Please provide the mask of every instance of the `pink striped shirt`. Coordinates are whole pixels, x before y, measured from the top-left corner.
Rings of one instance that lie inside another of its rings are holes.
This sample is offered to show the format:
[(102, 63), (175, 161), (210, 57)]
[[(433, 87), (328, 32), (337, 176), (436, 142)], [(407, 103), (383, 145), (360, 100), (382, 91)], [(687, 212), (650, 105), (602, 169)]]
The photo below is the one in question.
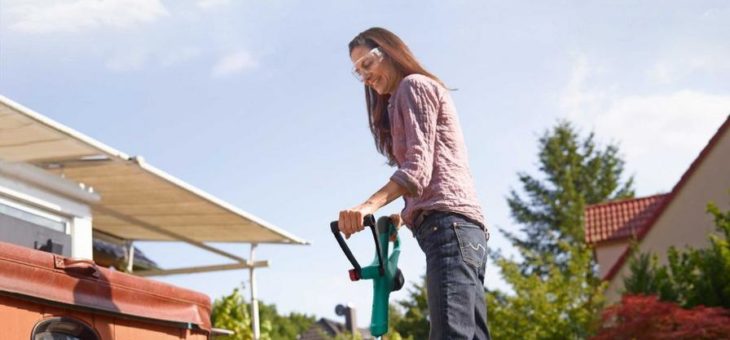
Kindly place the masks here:
[(401, 215), (406, 225), (413, 229), (419, 214), (428, 211), (456, 212), (486, 226), (481, 207), (478, 202), (470, 170), (468, 164), (467, 153), (455, 107), (448, 90), (431, 78), (416, 73), (404, 78), (390, 99), (388, 107), (393, 145), (393, 152), (398, 168), (390, 178), (407, 189), (408, 193), (404, 195), (405, 205)]

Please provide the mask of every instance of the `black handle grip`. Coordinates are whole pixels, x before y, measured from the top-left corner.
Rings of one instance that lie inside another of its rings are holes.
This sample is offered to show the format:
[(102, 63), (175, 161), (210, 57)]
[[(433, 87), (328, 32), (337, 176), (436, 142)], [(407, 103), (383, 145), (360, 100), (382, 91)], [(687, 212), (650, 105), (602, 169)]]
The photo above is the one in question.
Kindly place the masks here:
[[(353, 266), (357, 274), (358, 278), (361, 276), (361, 267), (353, 255), (342, 236), (339, 229), (338, 221), (333, 221), (330, 225), (332, 233), (333, 233), (338, 243), (348, 259)], [(376, 247), (379, 264), (379, 271), (380, 275), (384, 275), (385, 271), (380, 244), (378, 241), (378, 233), (374, 216), (371, 214), (364, 216), (363, 225), (371, 228)]]

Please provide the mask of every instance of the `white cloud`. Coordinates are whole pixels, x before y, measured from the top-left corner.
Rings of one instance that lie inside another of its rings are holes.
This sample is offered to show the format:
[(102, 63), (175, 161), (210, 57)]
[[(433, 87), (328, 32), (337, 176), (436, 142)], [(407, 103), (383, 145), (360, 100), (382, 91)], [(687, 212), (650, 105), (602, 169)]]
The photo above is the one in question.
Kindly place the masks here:
[(606, 133), (622, 142), (635, 158), (649, 157), (653, 153), (670, 151), (683, 152), (699, 152), (730, 111), (730, 95), (717, 95), (688, 90), (681, 90), (672, 93), (641, 96), (626, 96), (615, 98), (602, 113), (590, 118), (595, 129)]
[(677, 73), (678, 69), (670, 63), (666, 61), (659, 61), (652, 66), (647, 72), (648, 77), (656, 82), (663, 84), (668, 84), (674, 82), (679, 76)]
[(148, 58), (148, 53), (144, 50), (139, 50), (127, 51), (123, 53), (114, 56), (106, 62), (105, 66), (109, 69), (116, 72), (120, 72), (136, 70), (140, 69), (144, 64)]
[(647, 72), (649, 78), (661, 84), (671, 84), (697, 73), (712, 74), (724, 73), (730, 76), (730, 58), (726, 58), (730, 53), (728, 49), (719, 47), (715, 47), (709, 50), (703, 49), (701, 54), (676, 55), (670, 59), (661, 60), (655, 63)]
[(671, 92), (642, 95), (621, 95), (610, 89), (590, 88), (588, 84), (599, 84), (586, 58), (576, 58), (571, 79), (562, 94), (561, 103), (566, 117), (582, 129), (595, 132), (600, 141), (618, 143), (629, 170), (636, 173), (637, 188), (645, 188), (644, 194), (669, 190), (699, 153), (730, 113), (730, 94), (711, 94), (689, 89), (680, 89)]
[(193, 59), (201, 55), (201, 50), (197, 48), (193, 47), (184, 47), (178, 49), (172, 50), (167, 52), (159, 58), (160, 65), (164, 67), (168, 67), (180, 64)]
[(112, 71), (119, 72), (138, 70), (142, 68), (147, 64), (155, 62), (162, 67), (172, 67), (187, 62), (196, 58), (201, 55), (201, 50), (193, 47), (183, 47), (162, 52), (156, 51), (150, 51), (143, 48), (139, 48), (131, 50), (126, 50), (116, 54), (106, 61), (105, 66)]
[(197, 6), (201, 8), (206, 9), (222, 6), (224, 6), (229, 4), (232, 2), (229, 0), (200, 0), (197, 2)]
[(608, 95), (605, 90), (592, 89), (591, 91), (586, 90), (587, 83), (594, 77), (598, 76), (599, 70), (595, 65), (590, 65), (586, 56), (576, 52), (573, 56), (574, 60), (573, 68), (571, 72), (571, 76), (568, 83), (564, 89), (560, 101), (561, 107), (571, 115), (577, 115), (584, 112), (587, 109), (593, 109), (601, 107), (602, 103)]
[(246, 71), (246, 70), (255, 69), (258, 65), (257, 61), (246, 51), (240, 50), (225, 56), (219, 60), (217, 64), (213, 68), (211, 74), (213, 77), (220, 78), (226, 77)]
[(49, 1), (11, 2), (6, 9), (9, 17), (10, 29), (20, 32), (33, 33), (76, 32), (86, 29), (105, 27), (125, 28), (145, 23), (153, 22), (159, 18), (169, 14), (160, 0), (76, 0), (74, 1)]

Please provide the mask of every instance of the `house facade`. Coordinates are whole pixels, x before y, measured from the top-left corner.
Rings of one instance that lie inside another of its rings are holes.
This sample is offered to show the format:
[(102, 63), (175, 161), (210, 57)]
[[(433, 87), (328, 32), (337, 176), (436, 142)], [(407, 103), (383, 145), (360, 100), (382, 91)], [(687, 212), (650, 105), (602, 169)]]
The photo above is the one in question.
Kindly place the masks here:
[(724, 211), (730, 209), (730, 115), (710, 140), (670, 192), (641, 198), (598, 204), (587, 207), (585, 211), (586, 242), (593, 245), (601, 277), (609, 283), (606, 295), (609, 302), (618, 302), (623, 290), (623, 281), (630, 273), (628, 262), (630, 255), (629, 246), (632, 239), (637, 241), (638, 251), (642, 253), (652, 253), (658, 255), (661, 264), (666, 264), (667, 250), (673, 246), (680, 249), (685, 247), (702, 248), (709, 245), (708, 235), (715, 231), (713, 218), (706, 210), (708, 203), (712, 202)]

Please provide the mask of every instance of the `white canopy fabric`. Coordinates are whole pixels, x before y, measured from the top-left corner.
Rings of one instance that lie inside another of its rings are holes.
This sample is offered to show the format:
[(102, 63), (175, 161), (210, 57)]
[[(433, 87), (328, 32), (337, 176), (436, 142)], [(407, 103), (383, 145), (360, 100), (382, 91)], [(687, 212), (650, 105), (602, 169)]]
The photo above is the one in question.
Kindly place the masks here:
[(0, 95), (0, 159), (10, 162), (22, 162), (36, 166), (92, 188), (101, 197), (100, 201), (92, 204), (93, 214), (93, 228), (126, 240), (181, 241), (196, 243), (209, 242), (225, 242), (297, 244), (309, 244), (303, 240), (258, 218), (212, 196), (148, 164), (140, 157), (131, 157), (18, 104)]

